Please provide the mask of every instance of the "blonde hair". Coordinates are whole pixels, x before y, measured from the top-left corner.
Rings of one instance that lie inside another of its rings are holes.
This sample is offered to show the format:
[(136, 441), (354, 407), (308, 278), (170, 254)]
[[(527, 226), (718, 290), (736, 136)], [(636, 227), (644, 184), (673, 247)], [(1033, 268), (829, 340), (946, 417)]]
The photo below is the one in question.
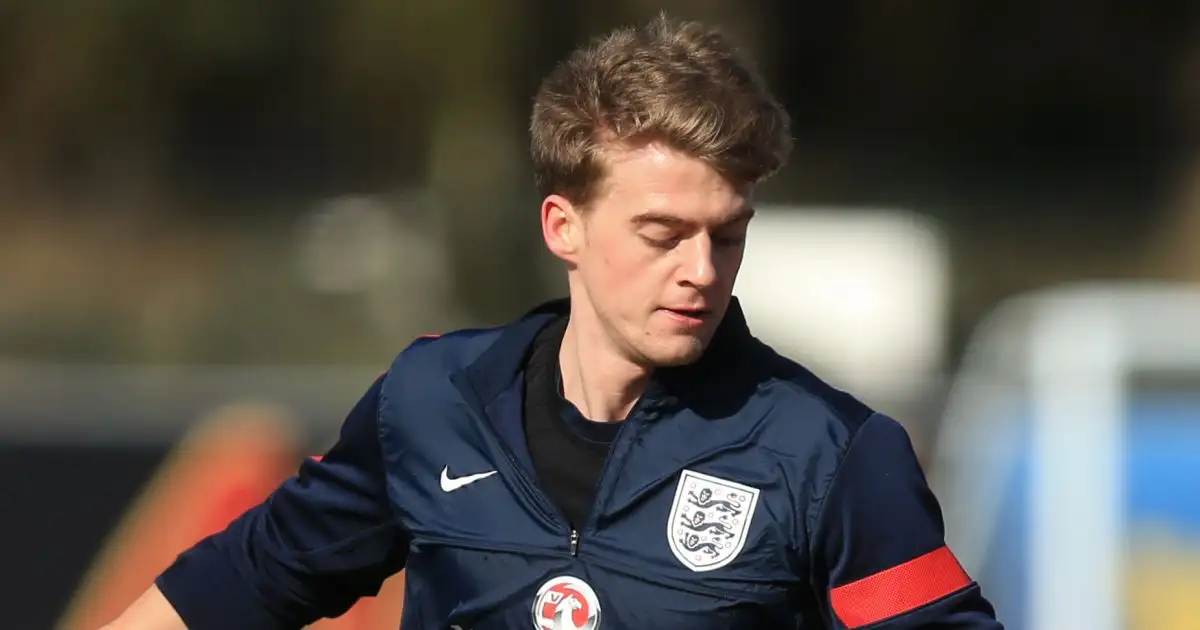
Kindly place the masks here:
[(638, 147), (655, 141), (708, 163), (738, 186), (757, 183), (777, 172), (786, 162), (792, 147), (789, 117), (754, 68), (719, 31), (695, 22), (679, 22), (662, 15), (643, 27), (621, 29), (576, 50), (544, 79), (536, 96), (531, 121), (531, 151), (536, 184), (541, 195), (560, 194), (580, 206), (592, 199), (605, 174), (603, 155), (606, 148), (616, 146)]

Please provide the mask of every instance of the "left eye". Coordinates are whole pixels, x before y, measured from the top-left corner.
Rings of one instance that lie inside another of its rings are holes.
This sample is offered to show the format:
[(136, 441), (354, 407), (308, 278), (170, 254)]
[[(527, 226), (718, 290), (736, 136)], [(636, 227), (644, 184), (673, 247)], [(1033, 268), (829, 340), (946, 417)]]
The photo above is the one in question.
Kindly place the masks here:
[(670, 249), (678, 245), (680, 239), (678, 237), (660, 238), (653, 238), (646, 236), (641, 236), (642, 239), (648, 244), (653, 247), (661, 249)]

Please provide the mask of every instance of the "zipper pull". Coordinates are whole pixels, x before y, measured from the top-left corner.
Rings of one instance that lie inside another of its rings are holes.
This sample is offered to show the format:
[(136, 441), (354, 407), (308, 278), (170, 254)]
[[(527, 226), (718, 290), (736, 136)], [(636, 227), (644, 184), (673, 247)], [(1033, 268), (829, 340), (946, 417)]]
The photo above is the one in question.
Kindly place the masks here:
[(569, 551), (571, 556), (576, 556), (579, 540), (579, 534), (577, 530), (572, 529), (570, 536), (570, 542)]

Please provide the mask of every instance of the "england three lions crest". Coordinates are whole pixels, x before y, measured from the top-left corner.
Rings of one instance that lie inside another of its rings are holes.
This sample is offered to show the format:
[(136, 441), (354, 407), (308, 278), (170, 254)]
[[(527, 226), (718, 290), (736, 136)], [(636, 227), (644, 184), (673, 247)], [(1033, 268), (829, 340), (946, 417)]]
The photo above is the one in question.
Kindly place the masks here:
[(725, 566), (732, 562), (743, 549), (759, 496), (759, 489), (685, 469), (681, 475), (668, 521), (668, 541), (672, 552), (683, 565), (696, 572), (711, 571)]

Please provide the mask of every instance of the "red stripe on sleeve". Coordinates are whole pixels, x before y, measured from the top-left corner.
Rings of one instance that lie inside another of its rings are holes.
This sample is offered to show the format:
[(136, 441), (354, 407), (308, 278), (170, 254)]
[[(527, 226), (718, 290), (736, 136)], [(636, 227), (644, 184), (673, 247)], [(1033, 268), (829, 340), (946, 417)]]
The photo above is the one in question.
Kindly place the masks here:
[(947, 596), (972, 584), (971, 579), (948, 547), (944, 546), (917, 558), (867, 577), (832, 589), (830, 593), (832, 608), (844, 625), (851, 629), (865, 626), (903, 614)]

